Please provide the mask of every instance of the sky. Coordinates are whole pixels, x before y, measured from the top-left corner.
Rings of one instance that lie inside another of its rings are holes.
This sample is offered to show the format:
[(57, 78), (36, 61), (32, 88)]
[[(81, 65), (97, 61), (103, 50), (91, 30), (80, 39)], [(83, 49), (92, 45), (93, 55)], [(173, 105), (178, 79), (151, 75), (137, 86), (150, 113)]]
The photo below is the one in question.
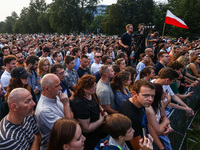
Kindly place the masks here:
[[(20, 14), (20, 13), (23, 8), (24, 7), (28, 7), (30, 2), (30, 0), (1, 0), (0, 16), (0, 21), (5, 21), (6, 17), (11, 15), (11, 14), (14, 10), (19, 16)], [(101, 1), (101, 5), (102, 4), (110, 5), (113, 4), (117, 2), (117, 0), (105, 0)], [(46, 0), (47, 5), (48, 4), (52, 2), (52, 0)], [(158, 1), (164, 1), (162, 0), (155, 0)]]
[[(19, 16), (20, 14), (20, 13), (23, 8), (23, 7), (27, 7), (29, 6), (30, 0), (1, 0), (0, 16), (0, 21), (4, 21), (8, 15), (9, 17), (14, 10)], [(117, 2), (117, 0), (104, 0), (100, 3), (103, 4), (105, 4), (110, 5)], [(52, 2), (52, 0), (46, 0), (47, 5), (48, 4)]]

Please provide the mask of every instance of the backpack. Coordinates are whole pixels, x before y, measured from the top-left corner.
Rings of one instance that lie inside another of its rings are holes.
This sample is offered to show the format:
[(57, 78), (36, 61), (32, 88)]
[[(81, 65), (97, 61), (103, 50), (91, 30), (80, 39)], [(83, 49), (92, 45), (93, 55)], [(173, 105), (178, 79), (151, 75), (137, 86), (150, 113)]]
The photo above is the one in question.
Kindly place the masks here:
[(98, 144), (96, 146), (94, 150), (121, 150), (121, 147), (118, 147), (113, 145), (109, 145), (109, 141), (110, 135), (109, 135), (105, 138), (100, 140)]

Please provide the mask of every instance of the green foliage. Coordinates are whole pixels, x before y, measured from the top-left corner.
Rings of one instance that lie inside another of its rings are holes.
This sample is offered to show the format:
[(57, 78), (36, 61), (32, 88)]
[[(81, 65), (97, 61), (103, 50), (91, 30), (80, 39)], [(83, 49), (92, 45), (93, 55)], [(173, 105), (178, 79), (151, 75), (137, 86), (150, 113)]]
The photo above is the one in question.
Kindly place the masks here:
[(153, 0), (118, 0), (117, 4), (110, 6), (108, 14), (105, 15), (107, 15), (103, 21), (103, 25), (105, 33), (110, 34), (121, 34), (125, 31), (124, 29), (127, 23), (128, 24), (133, 24), (134, 27), (137, 27), (138, 24), (142, 22), (147, 24), (148, 23), (152, 22), (152, 18), (154, 5)]
[[(102, 21), (104, 18), (104, 16), (102, 15), (98, 15), (98, 17), (97, 15), (89, 26), (88, 24), (88, 30), (93, 33), (95, 33), (95, 34), (99, 32), (102, 33), (103, 33), (102, 25)], [(97, 30), (100, 29), (99, 31)]]

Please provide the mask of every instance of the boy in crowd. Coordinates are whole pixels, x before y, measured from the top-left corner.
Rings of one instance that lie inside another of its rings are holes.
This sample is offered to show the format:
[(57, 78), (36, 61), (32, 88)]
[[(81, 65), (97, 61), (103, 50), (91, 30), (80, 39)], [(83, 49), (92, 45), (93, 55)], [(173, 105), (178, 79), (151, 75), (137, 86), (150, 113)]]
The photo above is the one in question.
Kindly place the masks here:
[(80, 79), (83, 75), (87, 74), (91, 74), (89, 68), (87, 67), (88, 65), (89, 59), (88, 61), (88, 56), (83, 54), (81, 57), (80, 62), (81, 63), (79, 69), (78, 67), (77, 72), (79, 76)]
[(65, 82), (68, 86), (68, 87), (74, 91), (75, 89), (75, 87), (78, 81), (79, 77), (77, 71), (74, 69), (75, 65), (74, 57), (70, 55), (68, 55), (65, 57), (66, 71)]
[[(101, 140), (97, 146), (96, 145), (95, 150), (97, 149), (108, 150), (129, 150), (128, 146), (126, 145), (125, 141), (128, 141), (132, 139), (135, 131), (134, 130), (132, 127), (132, 123), (130, 119), (128, 117), (118, 113), (113, 114), (108, 116), (107, 117), (105, 121), (105, 129), (108, 134), (109, 134), (106, 138)], [(148, 137), (145, 136), (139, 140), (140, 149), (143, 150), (153, 150), (153, 146), (152, 145), (153, 139), (150, 134)]]

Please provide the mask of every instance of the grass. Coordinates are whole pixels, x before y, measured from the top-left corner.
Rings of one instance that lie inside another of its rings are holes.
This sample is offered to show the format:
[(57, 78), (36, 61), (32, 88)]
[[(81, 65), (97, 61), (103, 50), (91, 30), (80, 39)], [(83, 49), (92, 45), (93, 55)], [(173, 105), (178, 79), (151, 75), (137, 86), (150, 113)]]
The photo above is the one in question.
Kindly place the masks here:
[(198, 113), (196, 116), (190, 128), (192, 130), (188, 130), (187, 135), (187, 136), (182, 147), (182, 150), (200, 150), (200, 107)]

